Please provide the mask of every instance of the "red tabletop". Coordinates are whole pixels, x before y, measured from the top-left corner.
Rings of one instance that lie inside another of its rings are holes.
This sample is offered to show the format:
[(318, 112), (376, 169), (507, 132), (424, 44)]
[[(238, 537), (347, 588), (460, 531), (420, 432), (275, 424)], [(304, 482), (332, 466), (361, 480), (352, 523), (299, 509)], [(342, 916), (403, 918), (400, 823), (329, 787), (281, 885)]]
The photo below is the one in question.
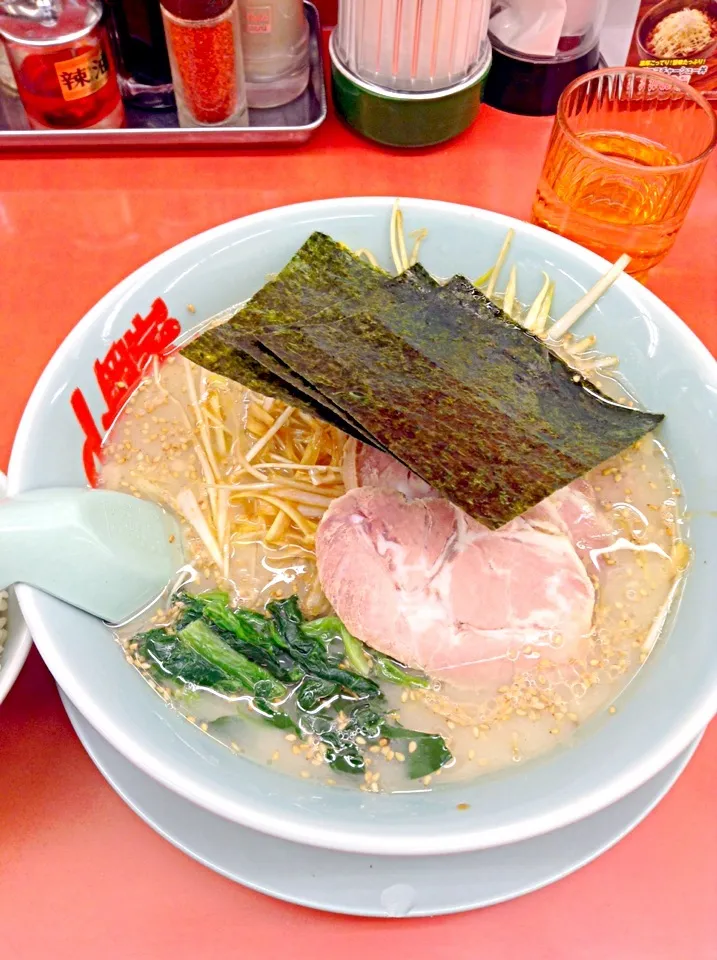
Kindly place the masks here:
[[(677, 786), (640, 827), (597, 861), (552, 887), (510, 903), (456, 917), (391, 921), (342, 918), (276, 902), (211, 873), (169, 845), (134, 815), (105, 782), (74, 736), (48, 672), (35, 651), (0, 712), (0, 957), (12, 960), (46, 957), (56, 960), (153, 960), (239, 956), (250, 960), (389, 957), (518, 960), (715, 960), (717, 956), (717, 728), (713, 725)], [(436, 150), (407, 154), (370, 147), (330, 119), (311, 144), (297, 151), (114, 156), (8, 157), (0, 161), (0, 327), (4, 391), (0, 414), (0, 465), (6, 466), (16, 426), (32, 386), (57, 345), (90, 306), (124, 276), (157, 253), (203, 229), (252, 212), (297, 201), (344, 195), (379, 194), (427, 197), (471, 204), (526, 218), (550, 128), (550, 120), (511, 117), (485, 108), (473, 130), (456, 142)], [(712, 162), (674, 251), (649, 279), (650, 286), (717, 352), (717, 161)]]

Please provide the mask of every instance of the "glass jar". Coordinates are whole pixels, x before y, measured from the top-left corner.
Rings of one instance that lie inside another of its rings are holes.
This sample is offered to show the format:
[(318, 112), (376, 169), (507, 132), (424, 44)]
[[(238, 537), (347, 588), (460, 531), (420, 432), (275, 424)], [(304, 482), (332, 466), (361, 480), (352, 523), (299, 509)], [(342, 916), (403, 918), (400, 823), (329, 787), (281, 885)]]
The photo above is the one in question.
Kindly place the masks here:
[(239, 0), (240, 17), (248, 104), (254, 108), (276, 107), (294, 100), (304, 92), (309, 82), (309, 28), (304, 12), (303, 0)]
[(163, 18), (180, 127), (215, 126), (247, 126), (248, 118), (238, 7), (238, 0), (163, 0), (161, 9)]
[(171, 74), (159, 0), (104, 0), (109, 14), (108, 27), (114, 46), (116, 56), (120, 89), (125, 102), (140, 109), (171, 109), (175, 106)]
[(5, 42), (8, 58), (14, 74), (19, 95), (33, 129), (116, 128), (123, 125), (125, 117), (106, 31), (101, 23), (102, 9), (97, 0), (64, 0), (61, 6), (45, 19), (0, 15), (0, 34)]
[(385, 0), (377, 7), (375, 0), (340, 0), (336, 40), (336, 52), (343, 65), (360, 79), (393, 91), (418, 92), (438, 91), (462, 83), (488, 53), (487, 32), (490, 0)]

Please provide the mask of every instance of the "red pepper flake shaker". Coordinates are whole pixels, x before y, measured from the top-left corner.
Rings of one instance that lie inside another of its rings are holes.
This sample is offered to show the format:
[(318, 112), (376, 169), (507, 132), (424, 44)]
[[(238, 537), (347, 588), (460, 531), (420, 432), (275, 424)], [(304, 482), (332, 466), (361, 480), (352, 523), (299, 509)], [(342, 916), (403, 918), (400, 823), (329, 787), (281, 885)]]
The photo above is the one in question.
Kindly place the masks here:
[(98, 0), (63, 0), (55, 5), (47, 5), (47, 15), (24, 16), (19, 13), (0, 15), (0, 36), (4, 42), (20, 96), (31, 126), (36, 129), (118, 128), (124, 125), (125, 117), (114, 65), (105, 30), (101, 22), (102, 8)]
[(162, 0), (162, 10), (180, 126), (191, 127), (216, 125), (231, 126), (247, 126), (248, 117), (237, 0)]

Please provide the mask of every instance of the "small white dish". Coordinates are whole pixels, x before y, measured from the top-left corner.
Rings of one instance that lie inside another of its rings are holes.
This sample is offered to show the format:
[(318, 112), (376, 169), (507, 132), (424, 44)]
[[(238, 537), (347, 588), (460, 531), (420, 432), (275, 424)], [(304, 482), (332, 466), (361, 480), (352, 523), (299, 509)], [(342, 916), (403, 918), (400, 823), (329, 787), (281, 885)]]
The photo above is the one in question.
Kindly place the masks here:
[(142, 772), (105, 741), (61, 692), (63, 703), (79, 739), (102, 774), (132, 810), (164, 838), (197, 861), (228, 878), (274, 898), (329, 912), (374, 917), (418, 917), (457, 913), (513, 899), (553, 883), (585, 865), (618, 842), (653, 810), (674, 784), (693, 755), (702, 735), (655, 777), (615, 804), (570, 826), (517, 843), (469, 853), (427, 856), (372, 856), (334, 851), (290, 842), (240, 826), (187, 801)]
[[(16, 599), (14, 590), (8, 590), (7, 628), (8, 634), (0, 653), (0, 704), (5, 699), (26, 659), (31, 646), (31, 638)], [(7, 479), (4, 473), (0, 472), (0, 499), (5, 496), (7, 485)]]

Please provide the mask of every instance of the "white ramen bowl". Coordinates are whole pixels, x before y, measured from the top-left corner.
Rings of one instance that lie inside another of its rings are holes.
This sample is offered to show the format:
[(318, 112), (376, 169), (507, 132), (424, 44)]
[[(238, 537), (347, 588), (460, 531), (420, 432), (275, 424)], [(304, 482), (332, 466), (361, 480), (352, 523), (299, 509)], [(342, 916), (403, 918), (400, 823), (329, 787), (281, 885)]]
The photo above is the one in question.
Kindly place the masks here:
[[(466, 851), (509, 843), (556, 829), (606, 807), (647, 781), (685, 749), (717, 711), (717, 591), (715, 587), (717, 524), (717, 363), (678, 317), (638, 282), (624, 275), (580, 322), (578, 330), (598, 333), (601, 351), (619, 354), (622, 369), (646, 407), (668, 414), (660, 433), (672, 456), (690, 513), (689, 542), (695, 554), (681, 600), (652, 656), (619, 699), (617, 713), (599, 717), (581, 729), (574, 745), (512, 770), (461, 784), (443, 784), (432, 792), (385, 795), (329, 787), (287, 775), (236, 756), (171, 710), (128, 663), (104, 624), (25, 585), (17, 588), (21, 606), (38, 648), (61, 687), (98, 732), (139, 768), (186, 798), (226, 818), (282, 838), (346, 851), (402, 855)], [(10, 468), (10, 492), (45, 486), (86, 483), (82, 455), (84, 437), (69, 401), (79, 387), (97, 424), (105, 408), (92, 365), (127, 331), (136, 315), (146, 316), (155, 298), (162, 298), (184, 331), (253, 294), (270, 274), (281, 269), (314, 229), (323, 231), (353, 248), (371, 248), (382, 263), (389, 266), (389, 222), (393, 198), (349, 198), (309, 203), (268, 211), (217, 227), (168, 250), (123, 281), (86, 315), (54, 355), (31, 397), (18, 432)], [(536, 296), (545, 269), (556, 282), (555, 312), (560, 314), (608, 268), (601, 258), (564, 239), (527, 224), (486, 211), (426, 200), (403, 200), (406, 229), (429, 228), (421, 260), (435, 276), (480, 275), (494, 262), (509, 227), (516, 231), (510, 258), (518, 265), (520, 298), (526, 301)]]

